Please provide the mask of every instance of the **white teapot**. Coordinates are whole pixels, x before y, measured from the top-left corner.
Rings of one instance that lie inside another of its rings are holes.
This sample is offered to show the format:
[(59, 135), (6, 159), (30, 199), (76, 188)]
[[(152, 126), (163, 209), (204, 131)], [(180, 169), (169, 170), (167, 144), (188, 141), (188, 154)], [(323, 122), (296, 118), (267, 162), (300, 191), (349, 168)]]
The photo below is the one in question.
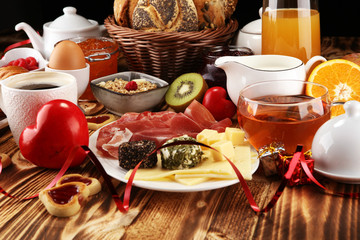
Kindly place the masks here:
[(314, 160), (314, 166), (315, 170), (330, 178), (343, 182), (354, 183), (360, 183), (360, 106), (360, 102), (356, 101), (349, 101), (344, 104), (345, 114), (336, 117), (331, 119), (322, 125), (315, 134), (312, 145), (312, 156)]
[(40, 36), (31, 26), (26, 23), (22, 22), (15, 26), (15, 31), (24, 30), (30, 39), (32, 44), (35, 49), (41, 52), (43, 56), (47, 59), (49, 58), (54, 46), (58, 41), (75, 37), (86, 36), (101, 36), (102, 29), (99, 25), (97, 21), (87, 19), (81, 16), (76, 14), (76, 8), (72, 7), (65, 7), (63, 10), (64, 14), (53, 21), (52, 22), (48, 22), (43, 25), (43, 37)]

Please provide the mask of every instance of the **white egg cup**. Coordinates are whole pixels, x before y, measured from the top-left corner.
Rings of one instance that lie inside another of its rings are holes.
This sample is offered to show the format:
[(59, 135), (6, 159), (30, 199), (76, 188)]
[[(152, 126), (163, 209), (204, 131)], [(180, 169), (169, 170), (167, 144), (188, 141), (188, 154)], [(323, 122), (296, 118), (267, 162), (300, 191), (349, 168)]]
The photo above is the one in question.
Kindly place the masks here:
[(64, 70), (54, 69), (49, 67), (48, 64), (45, 67), (45, 71), (48, 72), (60, 72), (67, 73), (75, 77), (77, 82), (77, 86), (78, 98), (84, 93), (89, 83), (90, 73), (90, 66), (87, 62), (86, 64), (86, 67), (81, 69), (69, 70)]

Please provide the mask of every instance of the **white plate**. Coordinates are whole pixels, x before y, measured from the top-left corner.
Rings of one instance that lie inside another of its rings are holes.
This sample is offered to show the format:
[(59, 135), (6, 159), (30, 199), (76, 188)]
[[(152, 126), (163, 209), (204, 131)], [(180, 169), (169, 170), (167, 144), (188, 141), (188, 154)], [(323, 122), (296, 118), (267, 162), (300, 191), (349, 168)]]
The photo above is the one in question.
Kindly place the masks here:
[[(195, 192), (200, 191), (211, 190), (226, 187), (237, 183), (239, 182), (238, 178), (233, 180), (209, 181), (191, 186), (184, 185), (176, 182), (149, 181), (144, 181), (134, 180), (133, 185), (139, 187), (146, 189), (161, 191), (170, 192)], [(126, 183), (127, 179), (124, 178), (128, 170), (121, 168), (118, 163), (118, 160), (104, 157), (96, 148), (96, 142), (100, 129), (99, 129), (90, 136), (89, 147), (94, 153), (97, 157), (105, 170), (107, 174), (116, 179)], [(252, 164), (252, 175), (258, 169), (259, 163), (259, 159)]]
[(327, 172), (316, 168), (314, 168), (314, 170), (323, 175), (333, 180), (344, 183), (353, 184), (360, 184), (360, 177), (353, 177), (344, 175), (340, 175), (332, 173)]

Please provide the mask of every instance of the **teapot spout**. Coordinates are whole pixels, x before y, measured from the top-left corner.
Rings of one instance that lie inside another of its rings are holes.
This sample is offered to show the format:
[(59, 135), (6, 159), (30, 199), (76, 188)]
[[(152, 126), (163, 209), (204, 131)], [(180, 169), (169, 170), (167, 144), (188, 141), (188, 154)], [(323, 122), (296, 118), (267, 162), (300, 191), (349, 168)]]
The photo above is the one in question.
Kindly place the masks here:
[(29, 38), (33, 46), (33, 48), (41, 52), (44, 57), (44, 41), (42, 37), (28, 24), (24, 22), (23, 22), (16, 24), (15, 29), (17, 31), (24, 30), (27, 35)]

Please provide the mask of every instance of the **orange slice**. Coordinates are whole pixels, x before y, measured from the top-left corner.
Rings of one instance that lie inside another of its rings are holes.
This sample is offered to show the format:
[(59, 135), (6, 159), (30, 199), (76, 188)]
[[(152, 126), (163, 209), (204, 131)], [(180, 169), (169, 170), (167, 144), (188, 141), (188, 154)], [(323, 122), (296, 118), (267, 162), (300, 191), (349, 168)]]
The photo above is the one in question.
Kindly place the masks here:
[[(329, 91), (330, 100), (333, 102), (345, 102), (351, 100), (355, 100), (360, 101), (360, 66), (348, 60), (342, 59), (335, 59), (333, 60), (327, 61), (320, 64), (312, 71), (308, 79), (309, 82), (313, 82), (321, 84), (327, 87)], [(331, 112), (331, 117), (337, 116), (344, 113), (343, 105), (339, 105), (332, 107)], [(318, 97), (320, 93), (316, 92), (316, 88), (309, 87), (306, 91), (309, 96)]]

